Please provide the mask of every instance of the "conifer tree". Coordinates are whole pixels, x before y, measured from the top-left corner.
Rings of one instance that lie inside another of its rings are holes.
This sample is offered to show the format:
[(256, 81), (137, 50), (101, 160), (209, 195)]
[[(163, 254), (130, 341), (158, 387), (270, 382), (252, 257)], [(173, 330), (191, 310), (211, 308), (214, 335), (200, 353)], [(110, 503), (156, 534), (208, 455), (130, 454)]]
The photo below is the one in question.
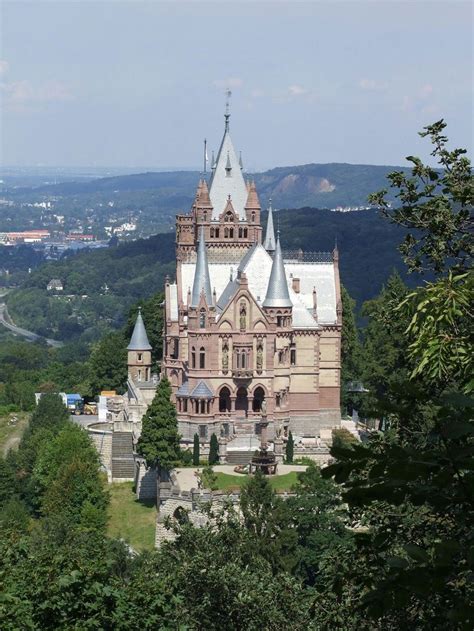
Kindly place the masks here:
[(210, 448), (208, 461), (211, 466), (219, 463), (219, 455), (218, 440), (216, 434), (213, 433), (211, 437), (210, 444)]
[(198, 466), (199, 466), (200, 462), (200, 445), (199, 436), (196, 432), (194, 435), (193, 444), (193, 465)]
[(288, 440), (286, 446), (286, 460), (289, 464), (293, 462), (294, 452), (294, 440), (291, 431), (290, 431), (288, 436)]
[(147, 466), (169, 469), (180, 459), (179, 436), (178, 431), (176, 409), (171, 400), (171, 385), (165, 376), (160, 382), (153, 400), (142, 420), (142, 430), (137, 447), (137, 452), (145, 458)]

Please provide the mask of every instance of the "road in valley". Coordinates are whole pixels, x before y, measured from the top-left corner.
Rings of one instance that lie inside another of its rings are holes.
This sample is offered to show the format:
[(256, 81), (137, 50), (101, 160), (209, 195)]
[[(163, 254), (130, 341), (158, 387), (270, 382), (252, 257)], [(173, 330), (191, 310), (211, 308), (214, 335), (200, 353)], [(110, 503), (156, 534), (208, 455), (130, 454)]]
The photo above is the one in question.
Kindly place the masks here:
[(5, 303), (4, 299), (6, 292), (0, 294), (0, 324), (15, 334), (24, 337), (30, 341), (34, 341), (45, 340), (48, 345), (52, 347), (58, 348), (64, 345), (63, 342), (43, 337), (35, 333), (19, 327), (13, 323), (8, 313), (7, 306)]

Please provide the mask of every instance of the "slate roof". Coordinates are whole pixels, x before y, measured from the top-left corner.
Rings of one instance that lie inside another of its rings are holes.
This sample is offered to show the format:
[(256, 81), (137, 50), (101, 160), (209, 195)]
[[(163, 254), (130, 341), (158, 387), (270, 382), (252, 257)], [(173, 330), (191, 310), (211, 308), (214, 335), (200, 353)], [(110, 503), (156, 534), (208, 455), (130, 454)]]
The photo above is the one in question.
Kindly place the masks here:
[(146, 331), (145, 326), (141, 314), (140, 308), (138, 314), (136, 321), (131, 339), (129, 344), (126, 350), (142, 351), (151, 350), (152, 348), (149, 342)]
[(186, 381), (178, 388), (177, 392), (177, 396), (188, 396), (189, 394), (189, 383), (190, 382)]
[(246, 219), (245, 206), (247, 201), (248, 193), (242, 173), (242, 169), (239, 163), (228, 129), (226, 129), (221, 144), (210, 181), (209, 194), (213, 209), (212, 218), (217, 219), (224, 210), (230, 195), (233, 207), (240, 219)]
[(292, 305), (289, 294), (284, 264), (281, 249), (279, 236), (277, 238), (277, 242), (269, 281), (265, 299), (263, 303), (263, 307), (291, 307)]
[(197, 258), (193, 283), (191, 306), (198, 307), (202, 291), (204, 291), (206, 301), (208, 305), (212, 305), (212, 294), (208, 263), (207, 258), (206, 246), (204, 236), (204, 228), (201, 227), (198, 247)]
[(203, 398), (208, 399), (213, 397), (214, 395), (212, 391), (208, 385), (202, 380), (201, 380), (193, 390), (189, 396), (193, 398)]

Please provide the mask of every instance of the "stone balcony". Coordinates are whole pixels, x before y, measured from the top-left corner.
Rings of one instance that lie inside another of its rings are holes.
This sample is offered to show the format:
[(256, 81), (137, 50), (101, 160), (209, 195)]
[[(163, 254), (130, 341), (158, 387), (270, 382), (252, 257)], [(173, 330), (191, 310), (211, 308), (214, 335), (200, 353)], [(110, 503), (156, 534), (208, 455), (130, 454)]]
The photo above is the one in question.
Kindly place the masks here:
[(250, 368), (232, 368), (231, 372), (234, 379), (249, 379), (253, 378), (254, 374), (254, 370)]

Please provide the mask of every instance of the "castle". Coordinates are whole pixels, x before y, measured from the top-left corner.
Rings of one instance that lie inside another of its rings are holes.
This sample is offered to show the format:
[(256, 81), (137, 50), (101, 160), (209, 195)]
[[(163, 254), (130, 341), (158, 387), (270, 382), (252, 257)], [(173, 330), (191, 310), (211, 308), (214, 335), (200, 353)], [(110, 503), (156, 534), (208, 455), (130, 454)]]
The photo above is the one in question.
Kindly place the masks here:
[[(261, 223), (261, 207), (255, 184), (244, 180), (242, 158), (238, 158), (231, 139), (227, 111), (224, 134), (216, 159), (212, 159), (210, 178), (199, 181), (191, 213), (176, 216), (176, 276), (173, 282), (167, 279), (165, 287), (164, 349), (161, 371), (171, 383), (183, 445), (190, 445), (196, 432), (205, 446), (213, 433), (226, 442), (228, 452), (244, 444), (251, 448), (257, 444), (263, 415), (268, 425), (268, 439), (284, 436), (291, 430), (294, 436), (316, 440), (321, 431), (340, 426), (340, 364), (342, 311), (337, 248), (331, 253), (284, 252), (284, 239), (275, 231), (271, 202), (264, 239)], [(121, 423), (116, 427), (139, 434), (143, 415), (155, 392), (156, 383), (151, 374), (151, 349), (140, 313), (128, 349), (129, 379)]]

